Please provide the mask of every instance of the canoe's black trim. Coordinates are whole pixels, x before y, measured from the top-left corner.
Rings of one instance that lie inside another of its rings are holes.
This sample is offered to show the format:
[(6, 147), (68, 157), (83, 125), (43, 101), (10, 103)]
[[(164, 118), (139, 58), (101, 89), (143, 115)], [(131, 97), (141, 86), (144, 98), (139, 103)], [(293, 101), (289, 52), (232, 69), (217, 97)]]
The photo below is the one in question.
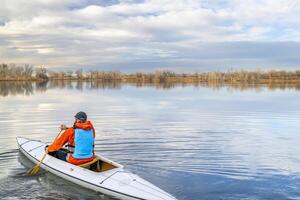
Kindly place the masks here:
[[(147, 200), (142, 198), (141, 198), (126, 194), (113, 190), (103, 187), (100, 186), (86, 181), (70, 175), (60, 171), (44, 163), (42, 163), (40, 164), (48, 167), (52, 169), (53, 170), (57, 171), (62, 174), (66, 175), (73, 178), (84, 182), (91, 185), (101, 188), (105, 190), (108, 190), (122, 195), (130, 197), (141, 200)], [(39, 162), (40, 161), (25, 151), (26, 150), (22, 148), (22, 146), (19, 147), (24, 150), (22, 151), (27, 154), (29, 156), (35, 160)]]
[(19, 144), (20, 147), (25, 144), (31, 141), (29, 140), (21, 144)]
[(45, 145), (46, 144), (43, 144), (41, 145), (29, 150), (28, 152), (30, 152)]
[[(117, 171), (113, 173), (107, 177), (102, 181), (101, 180), (100, 184), (104, 184), (103, 183), (114, 175), (118, 173), (130, 173), (126, 171)], [(137, 180), (133, 178), (133, 181), (135, 181)]]
[(119, 171), (115, 172), (110, 175), (100, 182), (100, 184), (104, 184), (102, 183), (104, 182), (108, 179), (110, 178), (118, 172)]

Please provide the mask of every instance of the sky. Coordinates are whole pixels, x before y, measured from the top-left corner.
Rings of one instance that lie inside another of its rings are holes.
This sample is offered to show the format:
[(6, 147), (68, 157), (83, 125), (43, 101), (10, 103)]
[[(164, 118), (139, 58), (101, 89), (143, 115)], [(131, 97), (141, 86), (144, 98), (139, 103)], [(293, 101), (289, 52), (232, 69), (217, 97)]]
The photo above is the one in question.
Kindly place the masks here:
[(0, 63), (29, 64), (35, 66), (42, 66), (53, 69), (73, 69), (82, 68), (86, 70), (154, 71), (160, 69), (165, 69), (177, 71), (207, 71), (239, 69), (296, 69), (300, 67), (300, 0), (294, 0), (133, 0), (11, 0), (0, 0)]

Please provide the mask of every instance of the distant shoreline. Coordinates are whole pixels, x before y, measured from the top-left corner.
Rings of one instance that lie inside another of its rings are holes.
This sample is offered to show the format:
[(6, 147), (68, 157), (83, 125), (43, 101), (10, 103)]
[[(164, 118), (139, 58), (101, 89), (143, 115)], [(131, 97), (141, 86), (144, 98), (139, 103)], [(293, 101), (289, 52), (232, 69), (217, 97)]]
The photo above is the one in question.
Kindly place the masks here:
[(216, 72), (190, 73), (177, 73), (170, 71), (158, 71), (146, 73), (124, 73), (116, 71), (95, 71), (83, 72), (83, 70), (78, 70), (74, 71), (68, 70), (67, 72), (59, 71), (52, 71), (45, 68), (33, 68), (28, 65), (20, 66), (0, 64), (0, 81), (90, 81), (107, 82), (130, 83), (151, 83), (155, 84), (164, 83), (182, 83), (186, 84), (205, 83), (234, 84), (289, 84), (287, 83), (296, 84), (300, 84), (300, 70), (286, 71), (283, 70), (251, 71), (242, 70), (238, 71)]

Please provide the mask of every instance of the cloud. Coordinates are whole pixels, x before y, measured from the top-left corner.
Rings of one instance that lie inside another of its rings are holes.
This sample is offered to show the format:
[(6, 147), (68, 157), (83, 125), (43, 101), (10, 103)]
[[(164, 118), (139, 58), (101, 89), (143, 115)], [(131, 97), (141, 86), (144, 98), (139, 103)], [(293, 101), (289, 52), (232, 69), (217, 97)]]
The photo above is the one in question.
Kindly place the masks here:
[[(74, 66), (80, 67), (85, 66), (112, 67), (123, 64), (125, 68), (148, 62), (139, 70), (151, 69), (151, 63), (156, 66), (174, 68), (179, 67), (185, 68), (185, 65), (193, 65), (195, 70), (200, 70), (204, 66), (208, 67), (218, 65), (223, 62), (234, 66), (243, 65), (249, 61), (256, 66), (269, 66), (271, 62), (277, 67), (296, 67), (299, 62), (300, 58), (292, 52), (300, 50), (299, 44), (300, 40), (299, 12), (300, 4), (297, 0), (276, 1), (266, 0), (256, 0), (248, 2), (237, 0), (224, 0), (216, 2), (204, 0), (182, 0), (174, 1), (168, 0), (122, 1), (112, 0), (108, 1), (84, 0), (34, 0), (30, 1), (20, 0), (5, 0), (0, 3), (0, 62), (19, 63), (28, 63), (36, 65), (67, 67)], [(175, 65), (170, 63), (180, 63)]]

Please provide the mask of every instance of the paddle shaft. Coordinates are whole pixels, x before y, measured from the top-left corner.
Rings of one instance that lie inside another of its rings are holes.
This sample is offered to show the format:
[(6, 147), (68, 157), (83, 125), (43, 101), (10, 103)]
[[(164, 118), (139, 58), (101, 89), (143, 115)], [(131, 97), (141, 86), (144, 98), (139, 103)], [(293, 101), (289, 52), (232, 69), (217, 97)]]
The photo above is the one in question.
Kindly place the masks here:
[[(42, 158), (39, 162), (38, 164), (37, 164), (33, 167), (32, 168), (29, 172), (29, 174), (32, 174), (30, 172), (32, 172), (34, 175), (35, 173), (31, 171), (34, 171), (33, 169), (39, 169), (41, 164), (42, 164), (43, 160), (45, 159), (47, 154), (48, 154), (48, 150), (46, 150)], [(61, 134), (61, 133), (65, 131), (66, 130), (61, 130), (57, 136), (55, 137), (54, 142)]]

